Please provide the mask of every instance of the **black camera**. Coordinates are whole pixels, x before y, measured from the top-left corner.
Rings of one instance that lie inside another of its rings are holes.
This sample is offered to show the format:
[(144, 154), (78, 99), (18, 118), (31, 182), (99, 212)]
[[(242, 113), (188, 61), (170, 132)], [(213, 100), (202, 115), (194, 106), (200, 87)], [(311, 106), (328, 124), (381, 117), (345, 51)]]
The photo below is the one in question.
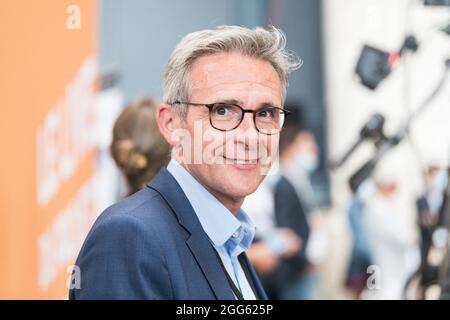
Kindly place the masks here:
[(368, 45), (364, 45), (359, 58), (355, 71), (361, 82), (365, 86), (373, 90), (390, 74), (394, 65), (406, 51), (416, 52), (419, 46), (417, 39), (413, 36), (409, 34), (405, 39), (401, 47), (398, 51), (388, 52), (382, 50)]

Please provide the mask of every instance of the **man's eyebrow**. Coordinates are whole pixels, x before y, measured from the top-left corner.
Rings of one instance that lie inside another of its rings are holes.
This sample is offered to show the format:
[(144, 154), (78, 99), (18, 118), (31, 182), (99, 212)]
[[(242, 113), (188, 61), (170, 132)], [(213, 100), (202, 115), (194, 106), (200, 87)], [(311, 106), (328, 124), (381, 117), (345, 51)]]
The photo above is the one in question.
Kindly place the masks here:
[[(215, 103), (235, 104), (245, 108), (242, 103), (241, 101), (234, 99), (226, 99), (224, 100), (219, 100)], [(275, 108), (273, 107), (283, 108), (270, 102), (264, 102), (260, 104), (259, 104), (256, 110), (263, 108)]]
[(234, 104), (241, 106), (241, 101), (234, 99), (229, 99), (221, 100), (219, 99), (216, 103)]
[(258, 109), (265, 108), (283, 108), (270, 102), (263, 102), (265, 103), (261, 103)]

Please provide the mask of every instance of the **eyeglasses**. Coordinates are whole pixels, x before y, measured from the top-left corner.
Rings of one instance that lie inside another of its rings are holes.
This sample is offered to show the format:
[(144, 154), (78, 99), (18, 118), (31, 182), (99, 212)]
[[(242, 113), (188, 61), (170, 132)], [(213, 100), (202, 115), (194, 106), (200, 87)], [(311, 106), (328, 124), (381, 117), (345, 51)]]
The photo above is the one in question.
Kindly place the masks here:
[(209, 110), (209, 118), (211, 126), (216, 129), (222, 131), (230, 131), (236, 129), (241, 123), (244, 117), (245, 113), (252, 113), (255, 127), (259, 133), (270, 135), (278, 134), (282, 129), (286, 117), (291, 111), (277, 107), (267, 106), (269, 107), (263, 107), (256, 110), (244, 109), (240, 106), (236, 104), (223, 102), (208, 104), (174, 101), (171, 105), (180, 104), (195, 106), (206, 106)]

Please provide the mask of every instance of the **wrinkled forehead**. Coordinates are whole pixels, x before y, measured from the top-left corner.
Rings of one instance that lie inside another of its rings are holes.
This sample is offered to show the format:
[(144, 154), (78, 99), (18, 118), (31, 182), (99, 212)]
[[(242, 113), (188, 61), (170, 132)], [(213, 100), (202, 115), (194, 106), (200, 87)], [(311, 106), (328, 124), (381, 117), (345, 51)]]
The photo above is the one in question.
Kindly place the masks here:
[(199, 57), (193, 64), (191, 70), (191, 96), (201, 98), (232, 99), (239, 100), (243, 103), (247, 103), (251, 100), (264, 100), (264, 102), (280, 105), (282, 100), (282, 84), (277, 72), (270, 63), (261, 59), (246, 56), (233, 52), (231, 53), (221, 53)]

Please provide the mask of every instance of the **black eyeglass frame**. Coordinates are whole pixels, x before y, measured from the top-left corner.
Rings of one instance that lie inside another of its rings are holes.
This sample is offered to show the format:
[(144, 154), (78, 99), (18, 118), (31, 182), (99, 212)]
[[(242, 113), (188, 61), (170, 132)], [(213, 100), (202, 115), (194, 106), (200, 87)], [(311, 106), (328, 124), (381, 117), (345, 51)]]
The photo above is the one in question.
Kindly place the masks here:
[[(220, 102), (207, 104), (201, 103), (194, 103), (188, 102), (174, 101), (176, 102), (168, 103), (169, 105), (182, 104), (196, 106), (203, 106), (209, 108), (209, 119), (211, 126), (217, 130), (225, 132), (227, 131), (231, 131), (237, 128), (242, 122), (246, 113), (253, 113), (253, 119), (254, 125), (257, 131), (262, 134), (269, 135), (273, 135), (278, 134), (282, 131), (284, 124), (285, 118), (281, 127), (278, 132), (274, 133), (269, 133), (261, 132), (256, 123), (256, 113), (266, 109), (270, 109), (271, 110), (276, 109), (283, 113), (287, 116), (292, 112), (284, 108), (276, 107), (263, 107), (255, 110), (242, 108), (239, 104), (231, 103)], [(242, 114), (241, 118), (235, 127), (228, 129), (221, 129), (214, 126), (212, 122), (212, 115), (211, 117), (213, 107), (218, 104), (222, 104), (229, 105), (237, 107), (242, 110)]]

